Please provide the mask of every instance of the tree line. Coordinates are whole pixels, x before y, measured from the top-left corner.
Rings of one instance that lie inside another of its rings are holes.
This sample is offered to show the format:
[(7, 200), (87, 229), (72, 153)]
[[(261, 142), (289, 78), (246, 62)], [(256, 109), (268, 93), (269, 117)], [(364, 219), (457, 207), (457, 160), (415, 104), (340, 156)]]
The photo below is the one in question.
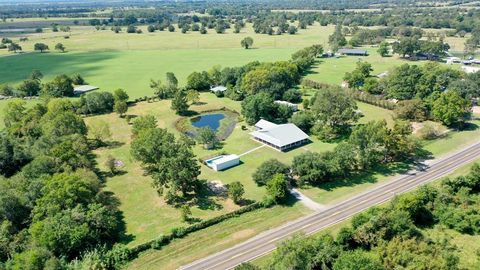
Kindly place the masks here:
[[(461, 251), (450, 237), (437, 237), (427, 230), (441, 231), (443, 227), (456, 231), (461, 235), (476, 235), (480, 233), (478, 229), (479, 214), (480, 166), (476, 163), (466, 176), (445, 179), (438, 185), (430, 185), (421, 187), (416, 191), (395, 197), (393, 201), (384, 206), (373, 207), (365, 212), (357, 215), (334, 236), (326, 233), (314, 236), (306, 236), (298, 234), (278, 245), (265, 269), (331, 269), (335, 270), (366, 269), (459, 269), (459, 255)], [(235, 268), (239, 270), (251, 269), (262, 269), (249, 263), (245, 263)], [(480, 265), (480, 258), (477, 253), (476, 258), (470, 258), (473, 262), (469, 265), (475, 269)]]
[(103, 191), (103, 174), (96, 169), (92, 150), (97, 145), (86, 136), (91, 132), (80, 116), (76, 114), (74, 106), (68, 99), (52, 99), (47, 102), (39, 103), (30, 108), (25, 107), (25, 101), (17, 100), (8, 103), (5, 112), (5, 128), (0, 131), (0, 228), (1, 240), (0, 249), (0, 267), (7, 269), (74, 269), (93, 267), (98, 261), (81, 260), (95, 254), (108, 258), (105, 268), (111, 268), (128, 256), (128, 249), (122, 245), (116, 244), (124, 235), (125, 229), (117, 200), (109, 193)]
[(462, 127), (469, 118), (472, 104), (472, 100), (480, 96), (479, 87), (479, 79), (480, 73), (467, 74), (449, 67), (445, 67), (435, 62), (430, 62), (420, 67), (416, 65), (403, 64), (392, 69), (385, 77), (378, 79), (370, 75), (371, 70), (371, 65), (366, 62), (358, 62), (355, 70), (346, 74), (344, 78), (350, 88), (357, 89), (372, 94), (381, 96), (398, 101), (396, 108), (397, 116), (402, 119), (420, 121), (431, 119), (441, 122), (448, 126)]

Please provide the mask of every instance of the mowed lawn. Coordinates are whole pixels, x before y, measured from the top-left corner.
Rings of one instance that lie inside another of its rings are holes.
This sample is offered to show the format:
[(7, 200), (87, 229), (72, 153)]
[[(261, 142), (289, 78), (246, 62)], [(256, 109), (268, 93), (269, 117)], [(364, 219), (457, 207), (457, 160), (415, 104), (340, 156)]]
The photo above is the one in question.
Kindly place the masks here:
[[(104, 169), (104, 162), (109, 154), (124, 163), (123, 173), (108, 179), (107, 184), (107, 189), (115, 194), (119, 199), (121, 203), (120, 207), (124, 214), (128, 233), (134, 236), (134, 240), (131, 245), (138, 244), (155, 237), (162, 233), (167, 233), (174, 227), (187, 225), (181, 222), (180, 211), (166, 204), (151, 185), (152, 181), (150, 177), (144, 175), (139, 163), (134, 161), (129, 153), (131, 138), (130, 126), (114, 113), (85, 118), (88, 126), (95, 122), (102, 121), (110, 126), (113, 134), (112, 141), (116, 142), (116, 147), (104, 148), (95, 151), (100, 168)], [(260, 201), (266, 194), (265, 187), (258, 187), (252, 179), (252, 175), (263, 162), (273, 158), (290, 165), (294, 157), (307, 151), (322, 152), (333, 150), (336, 144), (322, 142), (313, 136), (311, 143), (285, 153), (279, 152), (252, 139), (250, 135), (251, 127), (247, 130), (240, 128), (247, 123), (239, 122), (230, 137), (223, 141), (221, 149), (209, 150), (204, 150), (201, 145), (196, 145), (194, 149), (195, 154), (200, 158), (214, 155), (220, 151), (228, 153), (241, 155), (242, 164), (238, 166), (222, 172), (216, 172), (202, 164), (200, 178), (209, 181), (219, 181), (226, 185), (239, 180), (245, 187), (245, 199)], [(142, 102), (130, 107), (128, 114), (138, 116), (150, 114), (157, 117), (159, 127), (165, 128), (179, 136), (180, 134), (175, 127), (175, 123), (180, 117), (170, 110), (170, 101), (166, 100), (152, 103)], [(211, 196), (203, 196), (200, 203), (192, 208), (193, 215), (198, 218), (204, 219), (235, 210), (237, 206), (228, 199)], [(240, 103), (226, 98), (218, 98), (210, 93), (202, 93), (199, 105), (193, 105), (190, 109), (200, 112), (225, 107), (240, 112)], [(361, 122), (377, 119), (380, 116), (388, 116), (390, 112), (361, 102), (359, 106), (366, 115)], [(340, 190), (333, 190), (331, 196), (335, 198)]]
[(382, 57), (375, 51), (378, 49), (373, 47), (365, 49), (369, 52), (369, 56), (346, 56), (327, 58), (322, 58), (311, 70), (310, 74), (306, 76), (306, 78), (329, 84), (340, 85), (346, 72), (350, 72), (354, 70), (358, 61), (364, 61), (372, 64), (373, 71), (371, 75), (377, 75), (391, 69), (396, 66), (406, 63), (420, 65), (427, 62), (423, 61), (410, 62), (400, 58), (396, 55), (389, 57)]

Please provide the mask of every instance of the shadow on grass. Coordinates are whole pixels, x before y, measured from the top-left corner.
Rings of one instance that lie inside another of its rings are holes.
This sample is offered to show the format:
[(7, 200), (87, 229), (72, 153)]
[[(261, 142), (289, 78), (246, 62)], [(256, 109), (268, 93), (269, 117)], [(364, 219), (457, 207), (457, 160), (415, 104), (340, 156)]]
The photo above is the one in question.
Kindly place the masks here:
[(125, 244), (130, 242), (134, 240), (135, 236), (131, 234), (127, 234), (126, 231), (126, 224), (124, 220), (124, 216), (122, 211), (118, 210), (118, 209), (121, 203), (118, 199), (113, 192), (107, 191), (103, 191), (102, 194), (102, 199), (104, 204), (108, 206), (117, 210), (115, 214), (115, 218), (117, 219), (117, 227), (116, 231), (118, 239), (120, 242)]
[(215, 198), (221, 197), (225, 198), (227, 194), (217, 194), (210, 190), (206, 185), (207, 184), (202, 184), (200, 189), (195, 197), (192, 199), (192, 203), (196, 205), (199, 209), (204, 210), (219, 210), (223, 208), (223, 206), (215, 201)]
[[(84, 53), (29, 53), (8, 57), (2, 58), (4, 66), (16, 66), (15, 70), (11, 69), (4, 69), (0, 70), (0, 83), (14, 83), (26, 79), (33, 69), (38, 69), (43, 72), (46, 76), (67, 73), (65, 74), (79, 73), (86, 77), (96, 73), (103, 68), (101, 63), (114, 58), (119, 54), (112, 52), (102, 52), (92, 53), (88, 52)], [(96, 65), (87, 65), (92, 63)]]

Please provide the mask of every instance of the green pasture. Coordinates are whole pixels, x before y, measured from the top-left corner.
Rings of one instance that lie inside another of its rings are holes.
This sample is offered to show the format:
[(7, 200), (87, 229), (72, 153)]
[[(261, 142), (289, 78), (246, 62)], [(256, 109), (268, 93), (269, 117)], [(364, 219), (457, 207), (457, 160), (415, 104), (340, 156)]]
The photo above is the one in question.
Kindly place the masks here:
[(82, 75), (88, 83), (100, 87), (101, 90), (112, 91), (119, 88), (125, 89), (132, 98), (154, 95), (149, 86), (150, 79), (156, 79), (165, 80), (165, 72), (174, 72), (179, 80), (180, 84), (184, 84), (188, 75), (194, 71), (201, 71), (210, 69), (213, 65), (230, 66), (240, 66), (252, 61), (266, 61), (285, 60), (289, 58), (294, 49), (258, 49), (246, 50), (239, 48), (231, 49), (203, 49), (173, 50), (98, 52), (45, 53), (44, 54), (36, 53), (5, 57), (0, 57), (0, 63), (8, 69), (0, 69), (0, 83), (9, 83), (14, 84), (26, 79), (33, 70), (40, 70), (45, 76), (44, 81), (51, 79), (56, 75), (61, 74), (71, 75), (77, 73)]
[[(396, 66), (408, 62), (396, 56), (386, 57), (382, 57), (376, 52), (377, 48), (366, 48), (370, 55), (366, 56), (345, 56), (320, 59), (316, 65), (311, 69), (310, 74), (307, 75), (306, 78), (325, 83), (340, 85), (346, 72), (350, 72), (354, 70), (358, 61), (365, 61), (372, 64), (373, 70), (372, 75), (377, 75), (391, 69)], [(416, 64), (420, 65), (426, 62), (409, 62), (412, 64)]]

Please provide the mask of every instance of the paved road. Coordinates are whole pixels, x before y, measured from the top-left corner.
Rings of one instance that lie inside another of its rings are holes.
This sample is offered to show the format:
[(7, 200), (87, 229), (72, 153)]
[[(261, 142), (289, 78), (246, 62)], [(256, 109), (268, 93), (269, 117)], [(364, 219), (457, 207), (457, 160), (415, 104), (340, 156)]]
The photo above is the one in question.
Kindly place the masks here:
[(286, 224), (280, 227), (262, 233), (240, 244), (180, 268), (184, 270), (219, 270), (230, 269), (243, 262), (250, 261), (274, 250), (278, 242), (283, 240), (295, 233), (302, 231), (307, 234), (311, 234), (342, 221), (352, 216), (373, 206), (387, 201), (397, 194), (404, 193), (433, 180), (443, 177), (460, 167), (480, 157), (480, 143), (462, 149), (462, 150), (439, 159), (428, 163), (429, 165), (418, 170), (412, 171), (395, 179), (361, 194), (325, 209)]

